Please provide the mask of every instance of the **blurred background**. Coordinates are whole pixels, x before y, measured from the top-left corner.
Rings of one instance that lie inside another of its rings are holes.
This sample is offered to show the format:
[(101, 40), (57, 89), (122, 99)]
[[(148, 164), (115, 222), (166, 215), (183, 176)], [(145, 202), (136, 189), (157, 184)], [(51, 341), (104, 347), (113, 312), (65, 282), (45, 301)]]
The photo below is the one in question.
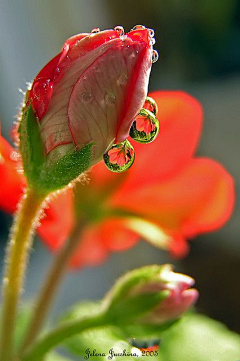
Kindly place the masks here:
[[(89, 31), (97, 26), (102, 30), (122, 24), (127, 32), (137, 23), (155, 29), (156, 47), (159, 53), (159, 60), (153, 67), (151, 75), (150, 90), (161, 89), (179, 89), (187, 91), (201, 101), (205, 112), (205, 123), (198, 154), (214, 158), (221, 162), (236, 179), (237, 193), (240, 186), (239, 156), (240, 152), (240, 6), (239, 0), (203, 0), (199, 1), (183, 0), (121, 0), (20, 0), (0, 0), (0, 115), (3, 135), (7, 138), (22, 97), (19, 89), (25, 90), (27, 81), (31, 81), (41, 68), (57, 53), (66, 39), (76, 33)], [(191, 251), (187, 258), (177, 262), (161, 251), (141, 242), (134, 248), (124, 253), (112, 254), (104, 264), (98, 267), (85, 269), (68, 275), (59, 293), (52, 317), (56, 317), (64, 308), (82, 299), (97, 299), (103, 296), (117, 277), (127, 270), (146, 264), (169, 262), (175, 265), (175, 269), (186, 273), (196, 278), (196, 286), (200, 292), (200, 298), (197, 305), (198, 310), (225, 323), (231, 330), (240, 331), (239, 313), (240, 295), (239, 283), (240, 269), (239, 225), (240, 207), (236, 205), (234, 214), (226, 226), (219, 231), (196, 238), (191, 244)], [(36, 293), (52, 257), (40, 241), (35, 240), (28, 271), (25, 298), (30, 298)], [(10, 216), (0, 212), (1, 230), (0, 236), (1, 270), (3, 265), (4, 247), (11, 220)]]

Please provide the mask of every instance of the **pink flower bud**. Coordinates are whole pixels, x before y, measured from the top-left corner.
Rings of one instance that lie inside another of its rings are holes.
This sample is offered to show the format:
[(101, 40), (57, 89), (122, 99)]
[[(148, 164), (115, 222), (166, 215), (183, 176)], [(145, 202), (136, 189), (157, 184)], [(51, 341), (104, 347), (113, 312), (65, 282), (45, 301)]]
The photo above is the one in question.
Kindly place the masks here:
[(117, 281), (115, 285), (105, 298), (105, 304), (108, 309), (109, 316), (115, 323), (119, 322), (123, 324), (125, 319), (128, 324), (131, 319), (131, 327), (136, 331), (138, 327), (151, 326), (161, 325), (168, 322), (176, 319), (193, 305), (197, 299), (198, 295), (197, 290), (190, 288), (194, 283), (194, 280), (190, 277), (182, 274), (174, 273), (170, 265), (153, 265), (144, 267), (129, 272)]
[(72, 150), (80, 149), (87, 144), (93, 143), (91, 165), (99, 161), (108, 148), (114, 143), (123, 142), (128, 136), (131, 124), (143, 105), (146, 98), (152, 59), (154, 62), (156, 54), (153, 50), (152, 46), (154, 42), (152, 30), (139, 26), (125, 35), (121, 27), (117, 27), (113, 30), (99, 31), (95, 28), (92, 33), (76, 35), (65, 42), (61, 52), (44, 67), (34, 80), (28, 98), (28, 104), (32, 103), (33, 108), (40, 123), (40, 131), (44, 143), (45, 153), (48, 155), (54, 151), (54, 157), (58, 154), (63, 155)]
[(135, 291), (143, 294), (148, 293), (152, 293), (164, 291), (168, 291), (167, 297), (161, 302), (159, 304), (152, 312), (141, 318), (140, 322), (143, 323), (160, 324), (179, 317), (192, 306), (194, 305), (197, 300), (198, 296), (198, 290), (189, 287), (194, 286), (194, 279), (186, 275), (181, 274), (173, 272), (171, 265), (165, 265), (162, 270), (160, 274), (160, 282), (156, 282), (150, 283), (141, 287)]

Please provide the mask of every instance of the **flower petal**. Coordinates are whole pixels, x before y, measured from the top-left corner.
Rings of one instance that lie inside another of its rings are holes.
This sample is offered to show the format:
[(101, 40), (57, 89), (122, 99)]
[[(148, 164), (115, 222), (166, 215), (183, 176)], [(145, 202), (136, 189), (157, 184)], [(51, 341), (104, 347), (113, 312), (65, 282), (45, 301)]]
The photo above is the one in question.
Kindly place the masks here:
[(149, 94), (157, 103), (159, 110), (158, 117), (160, 124), (160, 129), (158, 138), (152, 143), (145, 145), (140, 144), (135, 141), (134, 145), (136, 156), (134, 166), (128, 172), (128, 180), (125, 186), (126, 192), (127, 189), (145, 186), (150, 183), (159, 182), (171, 176), (184, 166), (184, 165), (193, 155), (195, 151), (201, 132), (203, 117), (202, 109), (200, 103), (194, 98), (186, 93), (178, 91), (157, 91)]
[(104, 223), (92, 225), (92, 226), (87, 228), (81, 237), (81, 239), (79, 242), (79, 246), (72, 257), (71, 264), (74, 268), (78, 268), (84, 266), (90, 266), (97, 265), (103, 262), (107, 257), (110, 252), (120, 251), (124, 251), (130, 248), (135, 245), (139, 237), (136, 233), (132, 231), (127, 229), (125, 224), (122, 219), (107, 219)]
[(12, 213), (16, 210), (16, 207), (21, 196), (24, 188), (26, 184), (24, 178), (17, 170), (20, 165), (18, 159), (16, 159), (17, 154), (8, 142), (0, 135), (0, 174), (1, 178), (0, 197), (0, 208), (7, 212)]
[(45, 210), (45, 217), (41, 220), (41, 224), (37, 231), (39, 235), (44, 242), (50, 250), (58, 250), (67, 240), (73, 228), (75, 220), (73, 209), (73, 195), (71, 190), (67, 189), (55, 197), (54, 195), (50, 198), (50, 203)]
[(126, 209), (159, 224), (165, 230), (170, 233), (191, 237), (203, 232), (211, 231), (219, 228), (228, 220), (233, 210), (234, 198), (234, 186), (232, 177), (229, 174), (221, 165), (213, 160), (205, 158), (191, 159), (188, 164), (179, 172), (173, 177), (165, 181), (151, 186), (134, 189), (124, 196), (114, 198), (114, 206)]

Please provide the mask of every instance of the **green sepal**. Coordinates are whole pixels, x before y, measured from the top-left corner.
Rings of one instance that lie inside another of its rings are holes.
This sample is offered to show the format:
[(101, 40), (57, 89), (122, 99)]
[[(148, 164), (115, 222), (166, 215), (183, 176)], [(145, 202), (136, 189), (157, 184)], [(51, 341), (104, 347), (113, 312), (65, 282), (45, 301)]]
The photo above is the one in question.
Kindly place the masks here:
[(38, 120), (35, 115), (31, 105), (23, 109), (22, 118), (20, 122), (18, 130), (20, 138), (20, 149), (22, 157), (24, 172), (29, 184), (34, 186), (38, 182), (43, 166), (46, 161), (46, 158), (44, 150), (44, 146), (42, 140), (40, 132), (40, 128)]
[(151, 311), (158, 305), (169, 295), (169, 291), (165, 290), (163, 291), (154, 293), (150, 293), (142, 294), (131, 296), (118, 302), (110, 306), (107, 311), (107, 316), (111, 323), (114, 324), (123, 325), (127, 323), (133, 322), (139, 317), (143, 316)]
[(92, 143), (88, 144), (79, 150), (73, 151), (65, 155), (54, 163), (48, 161), (47, 157), (45, 154), (44, 145), (41, 136), (39, 123), (37, 118), (31, 105), (24, 107), (21, 121), (18, 129), (20, 137), (20, 147), (23, 163), (24, 172), (30, 186), (31, 186), (41, 193), (48, 193), (63, 188), (78, 177), (78, 176), (89, 168), (91, 159), (91, 153)]
[(64, 156), (54, 164), (47, 164), (42, 168), (41, 178), (39, 182), (39, 186), (44, 189), (50, 191), (54, 191), (60, 189), (64, 187), (74, 180), (82, 173), (90, 167), (92, 143), (85, 145), (82, 149), (69, 153)]

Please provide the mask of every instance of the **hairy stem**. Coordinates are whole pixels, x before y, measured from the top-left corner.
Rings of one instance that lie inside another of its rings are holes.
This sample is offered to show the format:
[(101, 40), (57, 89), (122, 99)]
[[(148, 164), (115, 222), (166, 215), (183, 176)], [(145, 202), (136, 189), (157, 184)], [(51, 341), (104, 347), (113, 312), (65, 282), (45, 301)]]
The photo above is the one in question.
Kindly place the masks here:
[(80, 220), (68, 240), (60, 250), (56, 256), (54, 261), (50, 269), (45, 282), (40, 292), (39, 296), (37, 300), (32, 319), (26, 335), (21, 348), (20, 353), (21, 353), (33, 342), (34, 342), (44, 322), (59, 286), (62, 279), (65, 275), (69, 260), (79, 243), (80, 236), (85, 226), (85, 222)]
[(11, 230), (6, 258), (6, 267), (2, 289), (3, 301), (2, 314), (0, 358), (1, 361), (11, 361), (13, 356), (13, 342), (14, 332), (17, 314), (17, 307), (19, 298), (23, 285), (26, 267), (28, 259), (28, 254), (32, 244), (33, 232), (36, 226), (45, 196), (38, 194), (34, 189), (28, 188), (20, 203), (19, 208), (17, 213)]
[(66, 339), (73, 336), (78, 334), (90, 328), (94, 328), (106, 325), (107, 319), (104, 312), (100, 312), (96, 315), (92, 315), (76, 321), (71, 322), (67, 322), (58, 327), (34, 343), (29, 347), (20, 359), (23, 361), (41, 361), (44, 359), (44, 355), (53, 348), (64, 341)]

